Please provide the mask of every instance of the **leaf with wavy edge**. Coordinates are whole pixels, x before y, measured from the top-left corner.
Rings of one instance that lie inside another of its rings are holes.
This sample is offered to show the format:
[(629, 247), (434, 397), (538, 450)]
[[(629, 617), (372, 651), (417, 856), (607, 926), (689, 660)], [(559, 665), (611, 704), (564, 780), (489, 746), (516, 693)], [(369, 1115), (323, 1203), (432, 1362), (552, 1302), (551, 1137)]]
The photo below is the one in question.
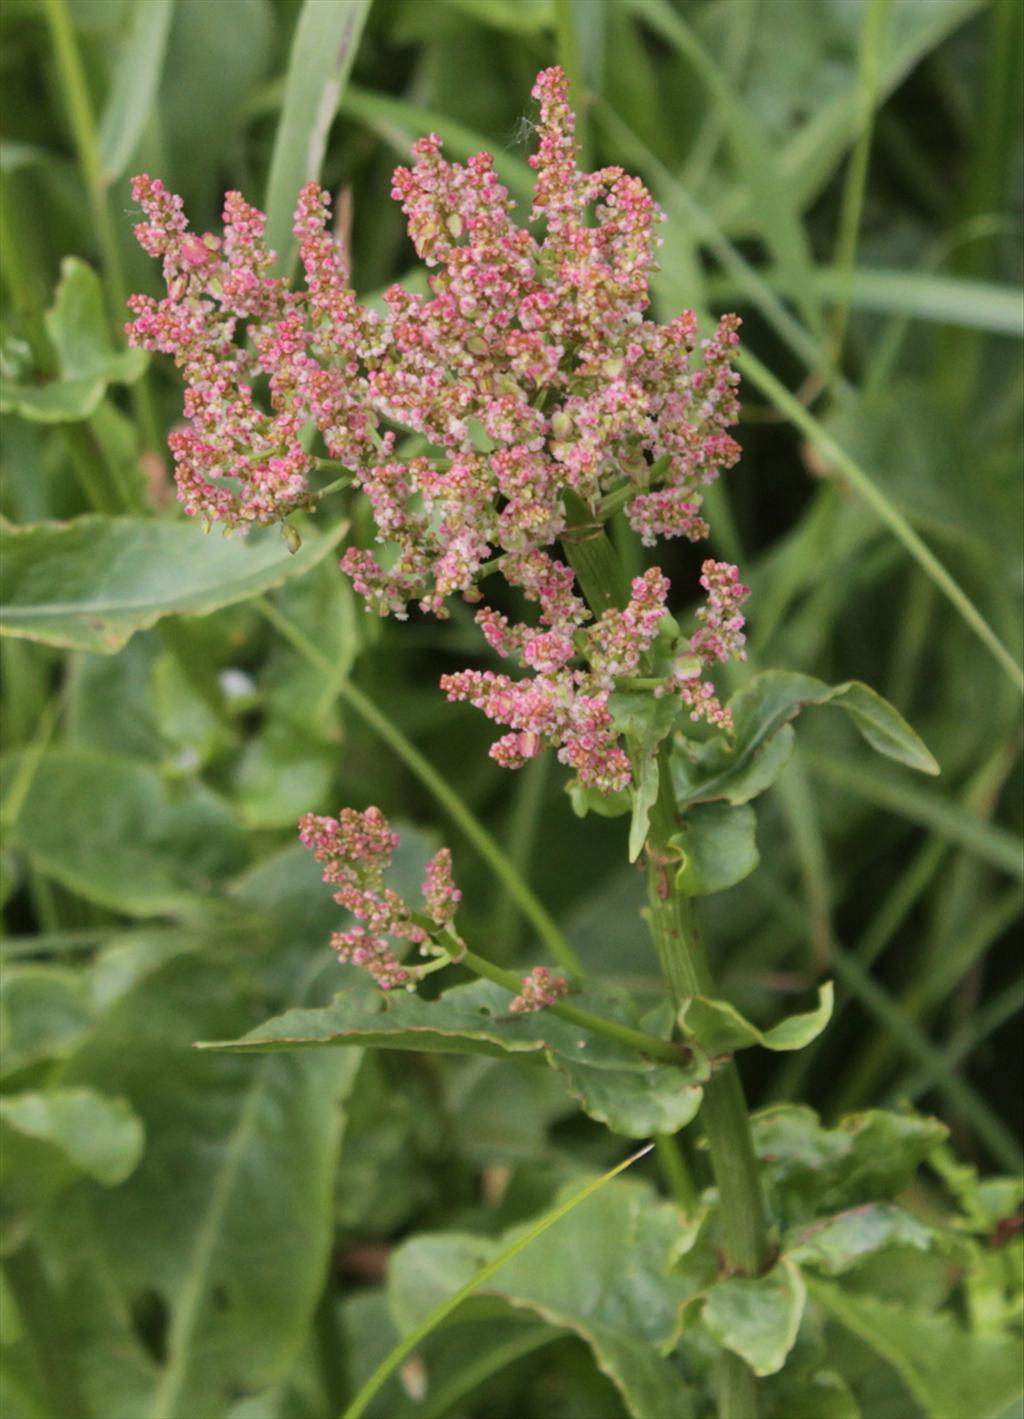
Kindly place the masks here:
[[(587, 1114), (627, 1137), (644, 1138), (656, 1132), (675, 1132), (695, 1116), (702, 1098), (701, 1082), (708, 1077), (708, 1061), (698, 1047), (685, 1065), (656, 1063), (615, 1042), (589, 1032), (546, 1011), (515, 1015), (509, 1013), (510, 993), (501, 986), (482, 980), (446, 991), (438, 1000), (428, 1001), (401, 991), (387, 998), (383, 1010), (364, 998), (342, 993), (325, 1009), (292, 1011), (268, 1021), (239, 1040), (200, 1043), (200, 1049), (256, 1053), (333, 1046), (357, 1046), (435, 1053), (489, 1055), (539, 1054), (561, 1074)], [(607, 995), (574, 995), (571, 1001), (611, 1018), (623, 1005)]]
[[(691, 1397), (675, 1370), (662, 1358), (677, 1340), (680, 1306), (689, 1298), (693, 1286), (671, 1266), (679, 1249), (680, 1215), (672, 1205), (653, 1197), (646, 1186), (621, 1183), (604, 1187), (615, 1174), (607, 1174), (580, 1192), (576, 1183), (563, 1190), (564, 1200), (535, 1223), (517, 1227), (497, 1240), (464, 1234), (420, 1236), (404, 1244), (393, 1256), (389, 1286), (392, 1308), (399, 1326), (411, 1332), (402, 1346), (399, 1361), (429, 1332), (428, 1323), (440, 1324), (464, 1297), (481, 1287), (578, 1334), (592, 1348), (599, 1368), (616, 1384), (632, 1419), (687, 1419), (693, 1410)], [(557, 1219), (560, 1223), (541, 1250), (528, 1244)], [(347, 1411), (346, 1419), (356, 1419), (363, 1411), (357, 1402)]]
[(696, 997), (686, 1000), (679, 1009), (679, 1021), (684, 1032), (713, 1058), (730, 1054), (737, 1050), (757, 1045), (773, 1051), (789, 1051), (801, 1049), (823, 1031), (831, 1017), (834, 1001), (834, 988), (830, 981), (819, 988), (819, 1002), (815, 1010), (791, 1016), (766, 1030), (762, 1030), (746, 1019), (727, 1001)]
[(164, 616), (180, 614), (202, 615), (262, 593), (310, 570), (336, 546), (348, 528), (345, 523), (324, 534), (305, 528), (302, 547), (293, 556), (275, 531), (230, 540), (200, 536), (196, 527), (184, 521), (90, 515), (67, 522), (47, 522), (18, 527), (0, 519), (0, 557), (5, 565), (1, 633), (61, 647), (107, 653), (119, 651), (136, 631), (150, 627)]
[(806, 1288), (799, 1268), (785, 1256), (766, 1275), (754, 1278), (730, 1277), (714, 1285), (707, 1294), (702, 1315), (705, 1327), (720, 1345), (745, 1359), (757, 1376), (768, 1376), (781, 1370), (796, 1340), (806, 1300)]

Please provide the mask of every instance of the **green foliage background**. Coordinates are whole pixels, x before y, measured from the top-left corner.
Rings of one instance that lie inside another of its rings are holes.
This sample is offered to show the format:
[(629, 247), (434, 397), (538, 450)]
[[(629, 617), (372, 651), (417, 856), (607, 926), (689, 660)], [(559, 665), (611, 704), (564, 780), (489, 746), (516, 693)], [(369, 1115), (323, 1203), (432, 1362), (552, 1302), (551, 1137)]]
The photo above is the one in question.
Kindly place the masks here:
[[(453, 845), (469, 944), (503, 966), (545, 958), (517, 882), (527, 878), (589, 968), (654, 1004), (661, 992), (621, 820), (576, 819), (551, 762), (509, 776), (489, 762), (483, 717), (444, 702), (436, 678), (481, 655), (469, 615), (397, 626), (367, 618), (335, 567), (345, 522), (365, 531), (366, 508), (329, 499), (293, 558), (276, 534), (223, 543), (177, 516), (164, 442), (182, 397), (173, 369), (124, 352), (124, 293), (157, 290), (158, 274), (133, 243), (129, 176), (146, 169), (183, 194), (195, 228), (216, 227), (223, 190), (237, 186), (285, 232), (323, 84), (341, 80), (321, 166), (350, 236), (356, 288), (375, 293), (414, 265), (388, 179), (419, 133), (439, 131), (455, 158), (490, 147), (514, 196), (528, 193), (529, 90), (538, 68), (560, 60), (585, 90), (588, 156), (641, 173), (667, 211), (656, 311), (739, 309), (745, 319), (743, 461), (712, 500), (713, 551), (744, 568), (754, 664), (875, 685), (917, 727), (943, 768), (934, 782), (873, 759), (842, 716), (823, 708), (800, 722), (797, 752), (759, 815), (760, 867), (703, 911), (722, 995), (767, 1027), (827, 975), (837, 979), (837, 1018), (800, 1054), (744, 1057), (744, 1082), (755, 1106), (801, 1099), (831, 1121), (847, 1110), (908, 1100), (948, 1123), (957, 1155), (986, 1173), (1018, 1170), (1021, 981), (1012, 942), (1021, 907), (1020, 801), (1021, 5), (1011, 0), (308, 0), (303, 45), (296, 0), (9, 0), (0, 8), (4, 313), (2, 749), (3, 901), (3, 1410), (8, 1419), (319, 1419), (337, 1412), (398, 1332), (428, 1309), (432, 1267), (462, 1279), (504, 1233), (549, 1207), (563, 1186), (621, 1158), (621, 1142), (578, 1112), (554, 1076), (508, 1059), (324, 1050), (262, 1057), (196, 1054), (194, 1040), (235, 1038), (287, 1007), (327, 1004), (342, 980), (325, 942), (338, 914), (293, 833), (300, 812), (377, 803), (402, 826), (408, 880), (442, 839)], [(604, 1321), (575, 1294), (554, 1305), (527, 1264), (504, 1284), (520, 1310), (481, 1300), (427, 1345), (427, 1397), (418, 1360), (377, 1400), (376, 1414), (597, 1417), (647, 1412), (612, 1382), (625, 1364), (593, 1340)], [(845, 1326), (844, 1387), (802, 1414), (952, 1414), (942, 1373), (901, 1368), (898, 1356), (951, 1343), (936, 1312), (954, 1283), (925, 1262), (872, 1272), (855, 1302), (817, 1281), (818, 1324)], [(580, 1278), (623, 1263), (614, 1246), (645, 1195), (653, 1230), (666, 1204), (621, 1182), (577, 1234), (552, 1232), (547, 1265)], [(998, 1373), (977, 1317), (1002, 1292), (999, 1277), (967, 1307), (976, 1330), (965, 1374)], [(679, 547), (664, 562), (685, 610), (702, 551)], [(513, 868), (499, 877), (466, 825), (467, 809), (497, 839)], [(350, 76), (336, 69), (338, 23), (366, 19)], [(930, 1219), (948, 1208), (933, 1172), (914, 1183), (914, 1209)], [(381, 1284), (386, 1260), (399, 1246), (390, 1313)], [(996, 1383), (970, 1400), (1010, 1414)], [(402, 744), (414, 745), (442, 780), (427, 782)], [(633, 1174), (665, 1190), (652, 1159)], [(779, 1391), (774, 1412), (796, 1419), (795, 1401)], [(655, 1306), (645, 1343), (665, 1339)]]

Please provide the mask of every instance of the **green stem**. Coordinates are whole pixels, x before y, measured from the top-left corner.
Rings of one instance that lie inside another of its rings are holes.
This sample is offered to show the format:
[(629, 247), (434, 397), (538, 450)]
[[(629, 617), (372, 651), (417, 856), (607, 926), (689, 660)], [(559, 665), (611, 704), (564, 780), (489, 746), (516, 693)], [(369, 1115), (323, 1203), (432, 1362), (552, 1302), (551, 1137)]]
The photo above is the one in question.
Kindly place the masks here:
[[(668, 1063), (679, 1064), (682, 1059), (680, 1046), (660, 1038), (618, 1023), (566, 1002), (559, 1000), (545, 1007), (549, 1012), (585, 1029), (638, 1051), (651, 1058), (660, 1059)], [(454, 958), (476, 974), (518, 995), (522, 988), (522, 978), (515, 973), (496, 966), (468, 950)]]
[(666, 1181), (677, 1204), (684, 1212), (691, 1212), (695, 1207), (699, 1199), (699, 1192), (690, 1172), (676, 1136), (669, 1134), (658, 1134), (655, 1139), (657, 1157)]
[(368, 696), (340, 674), (338, 669), (276, 605), (263, 596), (256, 596), (251, 603), (293, 646), (309, 663), (317, 667), (334, 685), (337, 693), (396, 754), (427, 789), (492, 869), (563, 969), (577, 976), (585, 975), (582, 963), (554, 920), (495, 840), (443, 777)]
[[(67, 0), (43, 0), (43, 7), (50, 32), (61, 89), (65, 97), (72, 134), (88, 196), (106, 279), (105, 286), (113, 325), (119, 333), (127, 313), (127, 288), (118, 235), (108, 197), (108, 186), (103, 171), (98, 131), (83, 64), (75, 35)], [(145, 375), (132, 386), (130, 395), (134, 413), (148, 448), (158, 450), (162, 448), (163, 440), (155, 407)]]
[[(769, 1256), (767, 1222), (747, 1109), (738, 1070), (732, 1061), (717, 1069), (705, 1086), (701, 1114), (719, 1196), (725, 1260), (731, 1273), (754, 1277), (763, 1271)], [(676, 891), (673, 880), (678, 857), (668, 843), (677, 825), (677, 812), (667, 764), (663, 763), (658, 797), (647, 845), (650, 928), (662, 969), (676, 1007), (693, 995), (714, 995), (714, 983), (691, 900)], [(719, 1419), (757, 1419), (756, 1378), (740, 1357), (724, 1351), (719, 1371)]]
[(601, 522), (595, 519), (580, 498), (568, 492), (564, 497), (570, 522), (561, 540), (564, 553), (576, 576), (585, 598), (595, 617), (599, 617), (608, 609), (625, 607), (629, 600), (630, 588), (616, 551)]
[[(736, 1065), (731, 1061), (717, 1070), (705, 1086), (701, 1113), (719, 1195), (725, 1259), (731, 1272), (754, 1277), (764, 1270), (769, 1253), (766, 1215), (745, 1099)], [(647, 847), (650, 927), (663, 972), (676, 1007), (690, 996), (716, 994), (691, 902), (674, 890), (676, 856), (668, 841), (678, 827), (677, 810), (667, 761), (663, 761), (658, 800), (653, 811)], [(613, 545), (600, 527), (589, 526), (567, 499), (571, 528), (562, 545), (595, 616), (612, 606), (623, 606), (629, 595)], [(758, 1419), (756, 1377), (741, 1358), (724, 1351), (720, 1362), (719, 1419)]]

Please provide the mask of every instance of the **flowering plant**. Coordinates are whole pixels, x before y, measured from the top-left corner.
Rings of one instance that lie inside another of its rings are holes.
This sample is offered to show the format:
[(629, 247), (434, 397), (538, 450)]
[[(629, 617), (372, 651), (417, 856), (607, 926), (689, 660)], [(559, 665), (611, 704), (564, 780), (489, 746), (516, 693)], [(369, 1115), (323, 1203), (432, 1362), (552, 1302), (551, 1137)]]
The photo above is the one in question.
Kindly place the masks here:
[[(632, 1003), (583, 978), (574, 957), (517, 976), (470, 949), (454, 925), (460, 898), (447, 848), (429, 860), (419, 908), (385, 880), (398, 837), (377, 808), (302, 818), (299, 834), (354, 922), (331, 938), (339, 959), (370, 976), (388, 1005), (353, 986), (325, 1010), (270, 1021), (229, 1050), (355, 1044), (493, 1053), (541, 1050), (591, 1116), (626, 1136), (659, 1138), (690, 1220), (672, 1254), (688, 1257), (675, 1304), (696, 1306), (691, 1369), (708, 1346), (719, 1352), (718, 1408), (723, 1417), (756, 1413), (758, 1379), (780, 1373), (797, 1338), (814, 1269), (846, 1269), (844, 1246), (879, 1250), (896, 1238), (932, 1244), (889, 1199), (937, 1136), (924, 1123), (860, 1123), (836, 1143), (811, 1119), (750, 1122), (733, 1056), (745, 1046), (798, 1050), (825, 1028), (832, 1004), (828, 985), (812, 1010), (762, 1030), (716, 995), (692, 900), (735, 884), (757, 865), (752, 800), (779, 776), (793, 743), (790, 721), (808, 704), (842, 707), (874, 748), (926, 773), (937, 769), (927, 749), (892, 707), (858, 682), (834, 686), (784, 671), (753, 676), (726, 704), (709, 673), (746, 657), (743, 606), (749, 594), (736, 566), (708, 557), (698, 580), (704, 596), (687, 631), (667, 608), (671, 584), (659, 565), (628, 578), (607, 524), (619, 513), (643, 546), (710, 535), (702, 510), (705, 487), (736, 462), (738, 318), (727, 315), (700, 346), (692, 311), (659, 325), (646, 316), (661, 215), (643, 184), (617, 167), (581, 172), (565, 75), (556, 67), (539, 75), (535, 198), (524, 228), (488, 154), (449, 164), (435, 135), (420, 140), (393, 180), (418, 255), (429, 270), (429, 296), (391, 286), (382, 313), (362, 305), (350, 286), (344, 253), (327, 230), (329, 198), (314, 183), (302, 192), (294, 219), (304, 290), (273, 274), (261, 214), (230, 192), (221, 237), (189, 233), (181, 202), (148, 176), (133, 185), (145, 219), (135, 230), (146, 251), (163, 260), (167, 298), (133, 297), (132, 343), (173, 356), (186, 381), (186, 427), (172, 436), (179, 496), (187, 512), (231, 531), (279, 521), (297, 546), (292, 517), (344, 487), (368, 501), (376, 547), (349, 546), (340, 564), (369, 610), (406, 619), (411, 606), (445, 620), (455, 595), (472, 605), (483, 647), (518, 673), (470, 667), (441, 676), (448, 700), (470, 702), (506, 731), (489, 750), (496, 763), (515, 770), (551, 747), (574, 775), (570, 789), (578, 813), (629, 814), (629, 859), (643, 859), (649, 882), (649, 922), (665, 978), (666, 1010), (641, 1018)], [(786, 1187), (766, 1161), (801, 1133), (806, 1147), (875, 1151), (879, 1128), (894, 1150), (886, 1176), (844, 1190), (812, 1189), (793, 1232)], [(698, 1200), (672, 1136), (700, 1116), (716, 1187)], [(876, 1208), (873, 1236), (838, 1244), (841, 1257), (806, 1238), (840, 1227), (839, 1204)], [(462, 965), (482, 979), (430, 999), (406, 995), (436, 970)], [(679, 1373), (652, 1353), (658, 1385), (671, 1395)], [(654, 1412), (625, 1379), (622, 1386), (636, 1413)], [(503, 610), (485, 600), (494, 577), (504, 581)], [(372, 1379), (348, 1412), (360, 1413), (384, 1375)]]

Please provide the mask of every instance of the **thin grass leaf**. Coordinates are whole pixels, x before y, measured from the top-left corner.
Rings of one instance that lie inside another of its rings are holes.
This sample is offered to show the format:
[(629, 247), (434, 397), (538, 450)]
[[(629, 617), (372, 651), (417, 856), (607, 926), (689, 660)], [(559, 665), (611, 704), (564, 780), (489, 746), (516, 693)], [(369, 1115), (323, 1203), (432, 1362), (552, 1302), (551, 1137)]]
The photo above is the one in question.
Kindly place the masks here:
[[(852, 273), (850, 304), (856, 310), (905, 317), (1016, 338), (1024, 338), (1024, 307), (1015, 288), (990, 282), (915, 270), (899, 270), (861, 266)], [(776, 293), (784, 290), (782, 275), (776, 271), (761, 274), (750, 268), (747, 272), (731, 271), (730, 275), (710, 278), (707, 283), (708, 299), (717, 307), (726, 307), (743, 298), (755, 299), (750, 273), (761, 288), (755, 296), (764, 314), (764, 300), (777, 301)], [(817, 266), (811, 273), (811, 281), (825, 303), (838, 298), (843, 274), (833, 266)]]
[[(408, 101), (349, 85), (343, 97), (340, 110), (348, 116), (362, 122), (393, 148), (402, 159), (408, 159), (412, 144), (425, 133), (436, 132), (443, 140), (452, 158), (463, 160), (478, 152), (493, 149), (494, 143), (475, 131), (437, 111), (429, 110)], [(505, 150), (498, 149), (493, 152), (495, 171), (517, 201), (530, 205), (535, 177), (527, 163)]]
[(748, 188), (760, 231), (778, 267), (792, 283), (805, 322), (816, 334), (822, 330), (821, 312), (808, 278), (812, 263), (810, 247), (797, 205), (778, 171), (776, 158), (759, 126), (738, 96), (734, 85), (677, 12), (664, 0), (627, 0), (635, 14), (670, 43), (690, 63), (714, 99), (729, 130), (731, 145), (741, 182)]
[[(1020, 1148), (1012, 1133), (978, 1091), (949, 1065), (942, 1050), (931, 1042), (919, 1026), (905, 1017), (899, 1005), (884, 987), (870, 975), (852, 953), (837, 943), (833, 943), (831, 963), (836, 978), (857, 1000), (899, 1047), (903, 1054), (932, 1072), (935, 1087), (950, 1106), (966, 1120), (995, 1161), (1011, 1172), (1017, 1172), (1021, 1162)], [(761, 873), (757, 883), (777, 911), (791, 922), (793, 927), (806, 935), (809, 929), (808, 917), (802, 903), (770, 881), (767, 873)], [(833, 1099), (833, 1109), (838, 1114), (847, 1106)]]
[(859, 132), (849, 164), (842, 197), (836, 253), (836, 265), (839, 275), (839, 301), (832, 313), (832, 334), (830, 352), (834, 369), (840, 367), (847, 326), (856, 258), (871, 151), (881, 56), (891, 0), (868, 0), (863, 22), (858, 69)]
[(1024, 671), (961, 586), (923, 541), (906, 518), (854, 458), (841, 447), (828, 431), (759, 359), (748, 349), (744, 352), (743, 365), (745, 375), (809, 440), (824, 458), (866, 501), (953, 606), (1002, 667), (1019, 691), (1024, 695)]
[(143, 136), (158, 92), (173, 11), (173, 0), (136, 0), (130, 34), (116, 65), (111, 91), (104, 107), (99, 126), (100, 159), (104, 181), (109, 185), (123, 175)]
[(866, 800), (888, 812), (896, 813), (918, 823), (948, 842), (957, 844), (980, 859), (1018, 879), (1024, 879), (1024, 869), (1019, 844), (1014, 834), (977, 816), (935, 791), (921, 788), (908, 780), (896, 778), (889, 770), (881, 772), (865, 761), (852, 762), (811, 750), (804, 750), (806, 761), (819, 777)]
[(294, 258), (294, 241), (291, 230), (296, 200), (303, 185), (319, 177), (329, 131), (341, 101), (372, 0), (306, 0), (297, 25), (289, 60), (283, 108), (275, 138), (265, 203), (267, 218), (266, 236), (269, 247), (278, 253), (278, 268), (290, 272)]
[(389, 1353), (362, 1387), (345, 1411), (341, 1419), (360, 1419), (369, 1403), (386, 1380), (416, 1348), (456, 1310), (459, 1305), (493, 1277), (506, 1263), (525, 1249), (576, 1207), (653, 1149), (654, 1144), (649, 1144), (587, 1185), (563, 1203), (545, 1214), (527, 1232), (474, 1274), (465, 1285), (441, 1303)]
[[(951, 1070), (955, 1069), (999, 1029), (1024, 1011), (1024, 982), (1014, 981), (978, 1010), (964, 1027), (943, 1051), (942, 1058), (945, 1066)], [(936, 1068), (932, 1065), (923, 1065), (898, 1084), (898, 1094), (912, 1102), (937, 1086)]]
[[(855, 140), (858, 132), (858, 94), (853, 86), (819, 109), (781, 149), (777, 162), (777, 171), (798, 210), (805, 210), (829, 181), (842, 157)], [(893, 21), (882, 58), (881, 76), (876, 95), (877, 104), (882, 106), (918, 64), (960, 26), (985, 7), (986, 0), (933, 0), (928, 4), (900, 4), (894, 7)], [(750, 221), (750, 211), (744, 210), (743, 219)]]

